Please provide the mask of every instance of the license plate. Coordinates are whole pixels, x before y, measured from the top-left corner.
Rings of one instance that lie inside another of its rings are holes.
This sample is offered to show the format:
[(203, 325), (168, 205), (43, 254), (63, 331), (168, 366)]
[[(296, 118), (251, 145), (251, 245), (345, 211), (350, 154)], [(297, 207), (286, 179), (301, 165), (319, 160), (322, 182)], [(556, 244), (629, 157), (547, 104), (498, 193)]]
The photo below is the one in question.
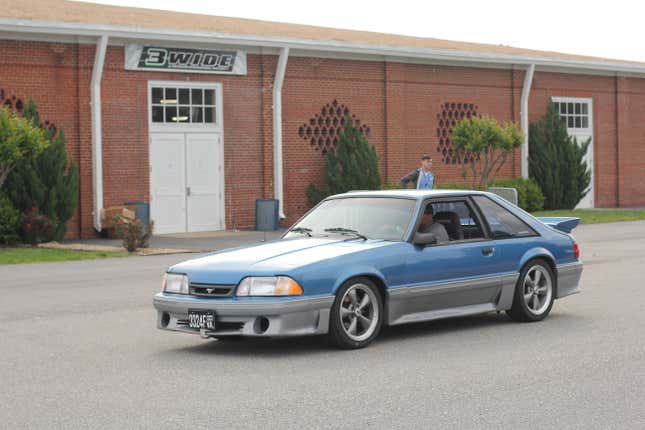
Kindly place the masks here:
[(193, 310), (189, 310), (188, 313), (189, 328), (198, 329), (202, 329), (215, 330), (215, 314), (213, 311)]

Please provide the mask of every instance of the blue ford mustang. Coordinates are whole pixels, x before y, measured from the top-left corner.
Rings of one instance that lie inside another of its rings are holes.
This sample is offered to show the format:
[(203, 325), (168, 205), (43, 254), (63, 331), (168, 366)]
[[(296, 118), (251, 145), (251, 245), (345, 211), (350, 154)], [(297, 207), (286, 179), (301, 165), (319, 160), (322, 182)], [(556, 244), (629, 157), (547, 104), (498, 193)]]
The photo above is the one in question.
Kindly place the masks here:
[(373, 341), (383, 325), (393, 325), (504, 310), (515, 321), (540, 321), (548, 315), (555, 300), (578, 292), (582, 268), (578, 246), (569, 232), (578, 225), (578, 218), (536, 218), (494, 194), (474, 191), (439, 191), (396, 190), (390, 191), (352, 192), (327, 198), (301, 218), (280, 240), (218, 252), (171, 266), (164, 276), (163, 290), (154, 297), (154, 305), (158, 312), (158, 328), (198, 334), (203, 337), (254, 336), (270, 337), (327, 334), (340, 348), (361, 348)]

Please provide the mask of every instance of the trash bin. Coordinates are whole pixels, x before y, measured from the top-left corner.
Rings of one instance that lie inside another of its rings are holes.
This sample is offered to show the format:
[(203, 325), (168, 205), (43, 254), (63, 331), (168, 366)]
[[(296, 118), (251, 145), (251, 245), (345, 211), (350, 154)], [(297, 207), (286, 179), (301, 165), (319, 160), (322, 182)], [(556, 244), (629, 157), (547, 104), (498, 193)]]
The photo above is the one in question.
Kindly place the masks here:
[(127, 202), (123, 204), (127, 206), (131, 206), (135, 207), (135, 212), (136, 218), (141, 220), (146, 226), (149, 224), (150, 218), (150, 208), (149, 203), (141, 201), (135, 202)]
[(279, 201), (276, 199), (256, 199), (256, 208), (255, 229), (258, 231), (271, 231), (278, 230), (279, 226)]

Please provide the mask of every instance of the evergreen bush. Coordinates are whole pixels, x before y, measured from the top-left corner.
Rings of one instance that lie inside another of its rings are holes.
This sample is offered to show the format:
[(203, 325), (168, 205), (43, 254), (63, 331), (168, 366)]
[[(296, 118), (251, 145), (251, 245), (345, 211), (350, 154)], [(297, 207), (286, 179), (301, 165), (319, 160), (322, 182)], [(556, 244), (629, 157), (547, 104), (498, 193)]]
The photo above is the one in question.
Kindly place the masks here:
[(590, 172), (584, 159), (590, 140), (580, 143), (568, 135), (567, 127), (557, 112), (553, 103), (549, 102), (546, 114), (538, 121), (530, 125), (529, 138), (529, 175), (538, 184), (545, 196), (544, 209), (550, 210), (557, 209), (573, 209), (588, 192), (591, 177)]
[(374, 146), (369, 144), (364, 135), (360, 132), (359, 127), (354, 124), (352, 119), (348, 116), (345, 120), (344, 128), (340, 135), (336, 151), (331, 151), (326, 154), (325, 163), (325, 174), (326, 184), (322, 189), (313, 184), (308, 185), (307, 194), (310, 202), (313, 206), (329, 195), (344, 193), (353, 190), (379, 190), (381, 183), (378, 164), (378, 157)]
[(19, 237), (18, 233), (20, 226), (20, 221), (21, 219), (20, 212), (14, 208), (12, 203), (6, 195), (0, 193), (0, 244), (5, 245), (12, 245), (18, 241)]
[(50, 241), (56, 224), (47, 216), (39, 212), (35, 206), (23, 216), (23, 230), (25, 241), (35, 247), (40, 243)]
[(79, 177), (77, 165), (68, 157), (65, 147), (66, 140), (63, 128), (57, 131), (55, 128), (42, 126), (35, 102), (31, 99), (24, 110), (24, 116), (35, 126), (41, 128), (49, 144), (35, 159), (25, 159), (18, 163), (7, 179), (6, 186), (7, 192), (15, 207), (23, 213), (30, 211), (34, 206), (41, 213), (49, 218), (54, 226), (51, 230), (51, 236), (44, 240), (61, 240), (65, 234), (67, 222), (75, 212), (78, 201), (79, 185)]

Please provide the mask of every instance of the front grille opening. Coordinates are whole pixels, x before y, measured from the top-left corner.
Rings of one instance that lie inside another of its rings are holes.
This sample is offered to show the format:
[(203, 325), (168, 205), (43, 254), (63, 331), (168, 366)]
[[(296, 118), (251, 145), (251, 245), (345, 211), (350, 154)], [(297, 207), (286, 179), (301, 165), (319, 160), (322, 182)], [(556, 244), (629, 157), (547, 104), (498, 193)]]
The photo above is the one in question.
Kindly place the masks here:
[(235, 286), (233, 285), (209, 284), (199, 284), (191, 283), (189, 287), (189, 293), (192, 295), (207, 297), (224, 297), (231, 296), (234, 290)]

